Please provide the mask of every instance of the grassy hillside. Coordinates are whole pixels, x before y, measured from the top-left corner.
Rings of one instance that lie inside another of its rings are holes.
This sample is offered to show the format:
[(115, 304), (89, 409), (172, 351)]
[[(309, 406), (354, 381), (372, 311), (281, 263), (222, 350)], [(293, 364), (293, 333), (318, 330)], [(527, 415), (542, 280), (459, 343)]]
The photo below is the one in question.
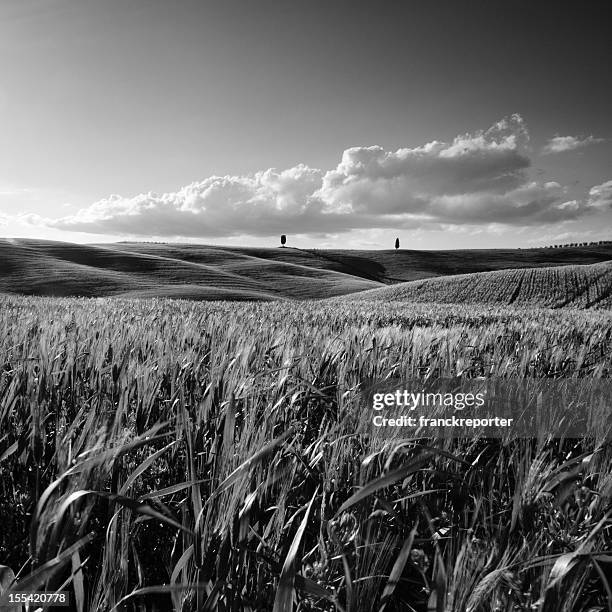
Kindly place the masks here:
[(338, 271), (295, 263), (264, 259), (209, 247), (200, 248), (201, 256), (191, 257), (188, 249), (174, 248), (170, 245), (165, 249), (146, 249), (130, 248), (126, 245), (81, 245), (49, 241), (27, 240), (12, 241), (0, 240), (0, 291), (17, 294), (51, 296), (88, 296), (170, 297), (205, 300), (228, 300), (314, 299), (357, 292), (379, 286), (379, 283)]
[(560, 249), (474, 249), (452, 250), (407, 250), (343, 251), (339, 250), (311, 251), (313, 253), (322, 253), (329, 261), (336, 261), (354, 271), (365, 264), (370, 269), (377, 269), (380, 276), (374, 278), (388, 284), (441, 276), (520, 268), (545, 267), (568, 265), (584, 265), (612, 260), (612, 245), (572, 247)]
[(431, 302), (443, 303), (527, 305), (557, 308), (566, 306), (579, 308), (604, 307), (612, 307), (612, 261), (598, 264), (519, 269), (459, 275), (408, 282), (389, 287), (367, 291), (353, 298), (362, 300), (383, 301)]
[(201, 245), (140, 243), (120, 243), (100, 245), (85, 245), (39, 240), (0, 240), (0, 292), (44, 296), (90, 296), (172, 297), (201, 300), (231, 300), (318, 299), (351, 294), (407, 281), (442, 276), (518, 268), (590, 264), (612, 260), (612, 245), (558, 249), (428, 251), (398, 250), (361, 251), (355, 250), (306, 250), (294, 248), (277, 248), (221, 247)]
[(201, 245), (129, 243), (119, 243), (102, 246), (127, 252), (161, 256), (186, 261), (239, 269), (249, 261), (260, 266), (265, 262), (285, 263), (338, 272), (386, 284), (440, 276), (507, 269), (596, 263), (612, 260), (612, 245), (561, 248), (557, 249), (477, 249), (455, 250), (362, 250), (232, 247), (218, 247)]

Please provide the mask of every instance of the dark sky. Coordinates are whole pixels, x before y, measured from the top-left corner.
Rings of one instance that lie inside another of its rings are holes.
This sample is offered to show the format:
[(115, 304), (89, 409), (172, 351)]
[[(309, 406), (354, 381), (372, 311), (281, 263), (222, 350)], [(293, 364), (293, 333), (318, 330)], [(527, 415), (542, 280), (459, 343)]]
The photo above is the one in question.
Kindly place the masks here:
[[(87, 240), (151, 235), (223, 242), (248, 238), (254, 243), (266, 243), (265, 227), (301, 233), (304, 243), (323, 245), (343, 233), (348, 244), (374, 246), (394, 227), (424, 246), (438, 246), (450, 232), (453, 246), (475, 240), (525, 244), (543, 235), (597, 237), (609, 208), (612, 69), (610, 35), (605, 2), (491, 1), (468, 0), (403, 2), (285, 1), (4, 0), (0, 6), (0, 117), (0, 225), (0, 232)], [(441, 147), (428, 153), (430, 164), (424, 164), (415, 150), (433, 141), (450, 145), (459, 137), (471, 142), (469, 167), (456, 154), (452, 170)], [(462, 193), (457, 182), (440, 188), (444, 173), (479, 172), (481, 182)], [(353, 147), (367, 149), (385, 177), (364, 169), (355, 152), (339, 172), (343, 152)], [(496, 123), (517, 113), (521, 120), (514, 121), (476, 146), (477, 139)], [(514, 176), (502, 194), (499, 187), (501, 174)], [(522, 133), (516, 143), (504, 139), (514, 130)], [(501, 159), (499, 146), (514, 149)], [(253, 232), (240, 218), (254, 221)], [(490, 212), (481, 211), (490, 195)], [(186, 195), (185, 186), (199, 184)], [(394, 157), (397, 150), (414, 150)]]

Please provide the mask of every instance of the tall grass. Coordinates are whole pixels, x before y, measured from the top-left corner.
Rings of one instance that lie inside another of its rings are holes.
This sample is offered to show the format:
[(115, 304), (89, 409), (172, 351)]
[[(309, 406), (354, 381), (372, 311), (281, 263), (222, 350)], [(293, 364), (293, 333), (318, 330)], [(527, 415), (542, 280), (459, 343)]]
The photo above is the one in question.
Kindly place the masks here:
[(70, 590), (77, 610), (123, 610), (154, 601), (160, 610), (313, 610), (584, 611), (610, 608), (612, 451), (596, 434), (580, 440), (555, 438), (554, 432), (535, 432), (532, 440), (383, 440), (356, 433), (370, 416), (359, 402), (359, 386), (366, 380), (430, 375), (601, 379), (610, 377), (612, 361), (611, 313), (392, 303), (210, 304), (164, 301), (4, 298), (0, 299), (0, 563), (14, 568), (23, 587)]

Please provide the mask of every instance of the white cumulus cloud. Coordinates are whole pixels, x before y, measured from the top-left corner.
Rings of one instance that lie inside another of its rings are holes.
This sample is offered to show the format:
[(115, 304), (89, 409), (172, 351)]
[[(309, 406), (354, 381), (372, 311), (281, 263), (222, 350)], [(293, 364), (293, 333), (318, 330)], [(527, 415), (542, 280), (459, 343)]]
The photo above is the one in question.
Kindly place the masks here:
[(380, 146), (353, 147), (344, 151), (337, 166), (327, 171), (302, 165), (283, 170), (270, 169), (243, 176), (212, 176), (167, 194), (146, 193), (132, 197), (110, 196), (70, 215), (55, 219), (30, 216), (30, 222), (62, 230), (127, 236), (194, 237), (268, 236), (289, 231), (302, 234), (330, 234), (354, 230), (392, 227), (410, 229), (445, 224), (453, 226), (499, 224), (514, 226), (528, 226), (573, 219), (592, 211), (595, 205), (569, 199), (563, 186), (555, 182), (533, 182), (528, 176), (530, 160), (527, 154), (528, 130), (521, 116), (516, 114), (499, 121), (487, 129), (457, 136), (452, 142), (433, 141), (419, 146), (389, 151)]
[(551, 154), (560, 153), (577, 149), (583, 148), (590, 145), (604, 142), (605, 139), (601, 138), (597, 138), (592, 135), (586, 137), (574, 136), (556, 136), (550, 139), (542, 148), (542, 154)]
[(588, 205), (591, 207), (602, 210), (607, 210), (612, 209), (612, 179), (599, 185), (594, 186), (589, 190)]

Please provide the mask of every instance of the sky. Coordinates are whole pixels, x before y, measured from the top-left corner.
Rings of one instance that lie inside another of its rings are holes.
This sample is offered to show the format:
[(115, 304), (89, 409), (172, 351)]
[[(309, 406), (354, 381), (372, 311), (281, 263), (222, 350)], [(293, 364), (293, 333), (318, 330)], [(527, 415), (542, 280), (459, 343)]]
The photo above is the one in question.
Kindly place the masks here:
[(230, 0), (2, 0), (0, 7), (0, 235), (83, 242), (147, 240), (275, 247), (280, 233), (288, 234), (288, 244), (305, 248), (391, 248), (397, 236), (406, 249), (518, 247), (611, 239), (612, 203), (612, 46), (604, 2), (583, 3), (543, 0), (449, 0), (390, 2)]

